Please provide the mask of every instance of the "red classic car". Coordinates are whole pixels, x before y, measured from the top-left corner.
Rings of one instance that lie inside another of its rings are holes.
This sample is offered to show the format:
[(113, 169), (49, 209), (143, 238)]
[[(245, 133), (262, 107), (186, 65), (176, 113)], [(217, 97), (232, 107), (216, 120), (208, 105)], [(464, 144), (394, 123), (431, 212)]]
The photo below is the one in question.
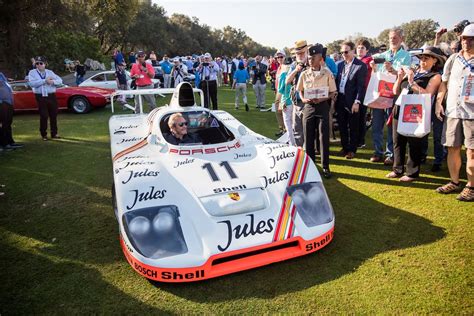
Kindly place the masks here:
[[(102, 88), (88, 87), (71, 87), (64, 85), (57, 88), (56, 95), (58, 103), (59, 109), (70, 109), (76, 113), (82, 114), (89, 112), (93, 108), (105, 107), (110, 101), (110, 96), (115, 90)], [(27, 81), (15, 81), (10, 83), (13, 90), (14, 100), (14, 111), (37, 110), (37, 105), (34, 94)]]

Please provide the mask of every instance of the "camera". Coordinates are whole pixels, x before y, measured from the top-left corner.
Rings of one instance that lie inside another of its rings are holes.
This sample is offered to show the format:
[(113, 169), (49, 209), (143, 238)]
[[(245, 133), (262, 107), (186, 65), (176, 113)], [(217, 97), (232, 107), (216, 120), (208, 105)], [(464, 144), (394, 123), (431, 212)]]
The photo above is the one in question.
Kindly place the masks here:
[(208, 62), (204, 62), (203, 61), (202, 66), (207, 67), (205, 66), (209, 66), (209, 63)]
[(455, 25), (453, 30), (454, 32), (459, 34), (462, 33), (465, 27), (471, 23), (467, 20), (464, 20)]
[(141, 65), (142, 67), (146, 67), (146, 63), (144, 62), (142, 62)]
[(375, 57), (377, 58), (373, 58), (374, 63), (377, 64), (381, 64), (385, 63), (386, 59), (385, 61), (385, 58), (381, 57)]

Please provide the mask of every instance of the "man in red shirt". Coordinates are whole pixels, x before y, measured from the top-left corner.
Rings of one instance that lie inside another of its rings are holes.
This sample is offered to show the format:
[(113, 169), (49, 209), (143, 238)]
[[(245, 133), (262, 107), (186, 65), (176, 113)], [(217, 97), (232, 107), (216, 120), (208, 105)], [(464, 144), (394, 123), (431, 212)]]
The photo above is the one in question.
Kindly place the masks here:
[[(145, 60), (146, 54), (142, 51), (137, 52), (137, 63), (133, 64), (130, 73), (131, 77), (135, 79), (137, 90), (146, 89), (154, 89), (153, 85), (152, 78), (154, 78), (155, 72), (153, 67), (150, 63), (146, 63)], [(154, 95), (143, 95), (142, 98), (146, 100), (149, 105), (151, 111), (156, 107), (156, 103)], [(135, 101), (135, 113), (140, 113), (140, 109), (139, 96), (136, 96)]]

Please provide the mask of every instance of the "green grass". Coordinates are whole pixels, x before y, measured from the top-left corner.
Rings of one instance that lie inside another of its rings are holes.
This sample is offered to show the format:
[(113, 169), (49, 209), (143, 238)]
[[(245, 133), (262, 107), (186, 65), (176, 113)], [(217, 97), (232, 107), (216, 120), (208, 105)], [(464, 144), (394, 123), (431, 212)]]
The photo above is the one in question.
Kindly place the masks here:
[[(6, 196), (0, 198), (0, 314), (83, 314), (98, 313), (117, 314), (166, 313), (259, 314), (263, 313), (334, 314), (360, 313), (395, 314), (417, 313), (442, 314), (474, 314), (473, 231), (474, 214), (473, 204), (457, 202), (454, 195), (439, 195), (433, 189), (449, 180), (446, 171), (436, 174), (426, 171), (430, 165), (424, 165), (421, 179), (415, 183), (405, 184), (384, 177), (389, 168), (367, 162), (372, 150), (363, 150), (351, 161), (331, 155), (331, 168), (335, 177), (324, 182), (336, 214), (336, 227), (334, 241), (321, 251), (304, 257), (202, 282), (187, 284), (152, 284), (135, 272), (124, 259), (118, 240), (117, 225), (111, 205), (112, 170), (108, 131), (109, 109), (101, 109), (82, 116), (64, 112), (59, 115), (59, 131), (63, 140), (43, 142), (38, 135), (39, 119), (36, 114), (15, 115), (13, 129), (16, 141), (25, 143), (25, 148), (0, 155), (0, 183), (6, 184)], [(230, 112), (252, 129), (270, 137), (277, 131), (275, 113), (254, 111), (254, 93), (249, 89), (250, 112), (233, 109), (234, 91), (220, 89), (219, 107)], [(334, 154), (341, 148), (336, 144), (331, 149)], [(267, 105), (273, 94), (268, 90)]]

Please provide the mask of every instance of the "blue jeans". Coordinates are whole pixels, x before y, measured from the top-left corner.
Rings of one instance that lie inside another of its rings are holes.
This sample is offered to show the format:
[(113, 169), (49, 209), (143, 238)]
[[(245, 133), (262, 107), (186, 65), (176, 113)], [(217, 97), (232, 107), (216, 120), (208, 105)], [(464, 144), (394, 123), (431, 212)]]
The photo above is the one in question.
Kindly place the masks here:
[(374, 154), (377, 156), (383, 157), (384, 155), (388, 157), (393, 157), (393, 146), (392, 129), (392, 125), (386, 127), (388, 128), (386, 149), (384, 151), (384, 127), (385, 123), (392, 111), (391, 107), (390, 109), (372, 109), (372, 134), (374, 146)]
[[(432, 128), (433, 128), (432, 132), (434, 148), (433, 153), (434, 151), (434, 158), (435, 158), (433, 163), (441, 165), (445, 156), (447, 155), (447, 151), (442, 144), (441, 141), (443, 126), (443, 121), (440, 121), (436, 116), (432, 110)], [(435, 108), (433, 105), (433, 109)]]
[(77, 85), (81, 84), (84, 80), (84, 76), (82, 75), (77, 75), (76, 78), (76, 85)]

